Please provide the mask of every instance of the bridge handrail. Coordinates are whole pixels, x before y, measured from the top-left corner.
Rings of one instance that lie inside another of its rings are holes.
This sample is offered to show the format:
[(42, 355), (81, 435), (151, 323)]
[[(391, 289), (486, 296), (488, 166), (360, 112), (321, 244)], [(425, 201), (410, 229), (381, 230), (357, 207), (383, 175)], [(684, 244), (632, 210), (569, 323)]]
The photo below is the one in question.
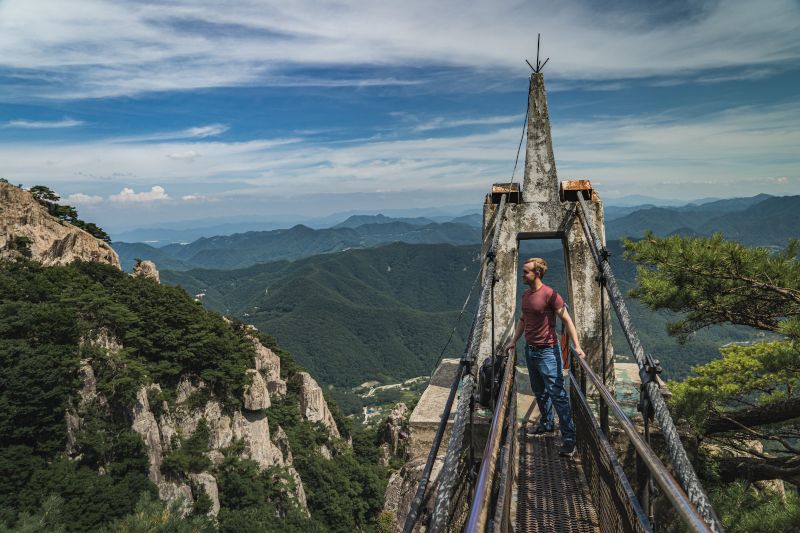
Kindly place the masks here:
[[(513, 400), (514, 385), (516, 365), (516, 350), (507, 357), (503, 379), (499, 393), (499, 402), (496, 406), (493, 416), (490, 430), (485, 447), (479, 475), (477, 480), (475, 492), (470, 508), (470, 514), (464, 531), (471, 532), (484, 531), (488, 520), (493, 484), (493, 479), (503, 435), (509, 436), (512, 432), (504, 432), (511, 411), (510, 405)], [(511, 424), (515, 424), (516, 420), (510, 420)]]
[[(631, 441), (639, 456), (680, 516), (693, 531), (706, 533), (712, 531), (678, 483), (669, 473), (664, 465), (639, 433), (635, 425), (625, 413), (614, 397), (591, 368), (584, 358), (578, 357), (574, 349), (570, 347), (573, 358), (580, 366), (582, 371), (589, 379), (600, 394), (613, 415), (618, 419), (623, 430)], [(578, 383), (572, 368), (570, 371), (573, 387)]]
[[(722, 533), (724, 529), (700, 483), (683, 446), (676, 428), (654, 376), (657, 363), (645, 352), (629, 314), (624, 300), (608, 261), (608, 254), (590, 223), (589, 210), (583, 197), (579, 193), (577, 202), (580, 223), (597, 267), (600, 272), (602, 282), (620, 322), (621, 327), (639, 368), (643, 386), (643, 392), (651, 404), (655, 418), (658, 422), (665, 440), (672, 463), (683, 488), (698, 511), (714, 533)], [(644, 412), (643, 416), (648, 417), (650, 413)]]
[[(503, 194), (495, 215), (493, 235), (490, 248), (487, 253), (487, 264), (481, 284), (481, 291), (477, 307), (466, 346), (444, 408), (436, 434), (407, 516), (403, 528), (403, 533), (410, 533), (415, 526), (426, 491), (430, 476), (450, 415), (457, 390), (467, 368), (475, 361), (486, 313), (485, 310), (487, 306), (495, 272), (495, 264), (494, 260), (507, 200), (507, 195)], [(441, 476), (448, 474), (442, 469)]]

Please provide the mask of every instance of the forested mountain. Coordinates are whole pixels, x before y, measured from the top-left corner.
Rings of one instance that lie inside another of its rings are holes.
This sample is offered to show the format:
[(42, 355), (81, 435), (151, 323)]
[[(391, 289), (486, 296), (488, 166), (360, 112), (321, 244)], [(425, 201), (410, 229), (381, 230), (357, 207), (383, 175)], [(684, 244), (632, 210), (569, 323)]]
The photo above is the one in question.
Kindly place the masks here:
[(185, 270), (191, 268), (243, 268), (254, 264), (285, 259), (290, 260), (325, 253), (335, 252), (350, 248), (363, 248), (391, 242), (468, 244), (480, 241), (480, 229), (469, 225), (453, 223), (436, 223), (420, 224), (425, 219), (416, 219), (414, 224), (384, 217), (375, 222), (375, 217), (366, 217), (357, 221), (371, 220), (372, 222), (354, 227), (345, 226), (317, 230), (301, 225), (286, 229), (261, 232), (250, 232), (225, 236), (203, 238), (186, 245), (172, 244), (158, 249), (141, 243), (114, 243), (124, 267), (128, 271), (137, 258), (158, 261), (168, 260), (173, 270)]
[[(206, 293), (202, 300), (208, 307), (237, 316), (272, 334), (323, 382), (349, 387), (372, 379), (385, 380), (428, 374), (448, 336), (479, 267), (476, 246), (416, 245), (397, 243), (377, 248), (321, 255), (290, 262), (271, 263), (233, 271), (205, 270), (162, 273), (164, 282), (181, 285), (193, 294)], [(457, 356), (469, 320), (466, 316), (446, 356)]]
[(393, 222), (398, 222), (416, 225), (429, 225), (437, 222), (426, 217), (401, 218), (387, 217), (381, 214), (376, 215), (352, 215), (342, 222), (331, 227), (334, 228), (357, 228), (366, 224), (385, 224)]
[(56, 210), (25, 190), (0, 182), (0, 377), (0, 531), (143, 531), (210, 532), (214, 531), (305, 532), (374, 530), (389, 472), (379, 465), (376, 433), (351, 432), (351, 425), (334, 404), (329, 404), (317, 382), (267, 335), (205, 309), (180, 288), (160, 285), (154, 268), (139, 268), (133, 276), (122, 272), (114, 250), (69, 220), (59, 220), (50, 213)]
[[(399, 244), (316, 256), (292, 262), (276, 262), (238, 270), (195, 270), (187, 272), (161, 272), (164, 283), (179, 284), (193, 294), (204, 294), (203, 301), (207, 307), (236, 316), (272, 334), (324, 383), (350, 387), (372, 379), (388, 382), (429, 373), (435, 364), (440, 350), (447, 339), (477, 272), (478, 246), (412, 245)], [(653, 313), (633, 299), (628, 303), (647, 349), (661, 359), (667, 375), (672, 378), (684, 376), (692, 365), (714, 356), (720, 343), (751, 338), (751, 333), (740, 328), (717, 327), (689, 340), (685, 346), (678, 345), (666, 334), (666, 324), (671, 317), (668, 312)], [(624, 260), (620, 242), (609, 243), (615, 272), (624, 291), (633, 288), (635, 267)], [(566, 296), (563, 252), (556, 250), (541, 253), (551, 266), (546, 280)], [(462, 319), (446, 356), (460, 356), (477, 295), (473, 295), (467, 315)], [(622, 357), (630, 353), (622, 335), (614, 336), (614, 347)]]

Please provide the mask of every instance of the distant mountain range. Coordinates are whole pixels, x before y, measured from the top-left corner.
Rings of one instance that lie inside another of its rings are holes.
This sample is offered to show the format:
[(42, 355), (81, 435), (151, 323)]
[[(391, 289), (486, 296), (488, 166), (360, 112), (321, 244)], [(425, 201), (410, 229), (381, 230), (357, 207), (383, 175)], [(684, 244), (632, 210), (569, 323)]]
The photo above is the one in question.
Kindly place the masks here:
[(136, 258), (154, 260), (160, 269), (187, 270), (193, 268), (218, 268), (223, 269), (242, 268), (256, 264), (284, 259), (292, 260), (324, 253), (331, 253), (353, 248), (364, 248), (392, 242), (467, 244), (480, 242), (481, 228), (461, 223), (437, 223), (415, 218), (414, 223), (379, 216), (375, 217), (352, 217), (338, 227), (323, 229), (314, 229), (301, 225), (286, 229), (201, 238), (189, 244), (172, 244), (159, 248), (142, 243), (115, 243), (114, 248), (119, 254), (124, 269), (131, 270)]
[(764, 194), (753, 197), (714, 201), (700, 205), (692, 204), (681, 207), (650, 207), (634, 211), (626, 215), (606, 221), (606, 238), (612, 240), (624, 237), (639, 238), (648, 230), (662, 237), (674, 233), (686, 235), (709, 235), (719, 232), (727, 238), (749, 245), (784, 246), (789, 239), (800, 237), (800, 196), (773, 197)]
[[(323, 253), (331, 253), (354, 248), (365, 248), (395, 242), (418, 243), (442, 243), (460, 245), (480, 242), (482, 215), (475, 213), (456, 217), (445, 223), (438, 216), (394, 218), (382, 215), (354, 215), (330, 228), (314, 229), (300, 224), (291, 228), (204, 237), (187, 244), (172, 244), (158, 248), (145, 243), (114, 243), (124, 268), (130, 271), (136, 258), (154, 260), (161, 269), (184, 270), (195, 268), (218, 268), (225, 269), (244, 268), (255, 264), (285, 259), (294, 260)], [(663, 237), (674, 233), (684, 235), (708, 235), (717, 232), (748, 245), (784, 246), (790, 238), (798, 237), (800, 225), (800, 196), (776, 197), (763, 194), (753, 197), (709, 201), (705, 203), (670, 207), (648, 205), (633, 207), (605, 206), (606, 239), (641, 238), (647, 230)]]

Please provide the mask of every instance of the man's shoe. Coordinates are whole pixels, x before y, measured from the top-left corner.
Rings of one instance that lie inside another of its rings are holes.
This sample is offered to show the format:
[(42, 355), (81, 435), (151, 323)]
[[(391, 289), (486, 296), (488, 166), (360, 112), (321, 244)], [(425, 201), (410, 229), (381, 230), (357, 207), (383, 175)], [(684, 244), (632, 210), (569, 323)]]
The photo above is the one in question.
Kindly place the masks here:
[(574, 454), (576, 447), (574, 442), (566, 442), (562, 444), (559, 450), (559, 455), (563, 457), (570, 457)]
[(538, 424), (532, 428), (530, 428), (525, 432), (529, 436), (533, 436), (544, 435), (549, 433), (553, 433), (556, 429), (554, 427), (548, 428), (542, 424)]

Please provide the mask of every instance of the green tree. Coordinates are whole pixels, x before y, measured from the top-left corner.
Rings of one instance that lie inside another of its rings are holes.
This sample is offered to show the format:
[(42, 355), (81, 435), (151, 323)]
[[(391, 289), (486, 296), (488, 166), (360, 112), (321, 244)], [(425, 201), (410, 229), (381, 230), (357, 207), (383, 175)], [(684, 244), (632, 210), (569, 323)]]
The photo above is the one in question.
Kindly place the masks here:
[(60, 197), (53, 191), (49, 188), (45, 186), (41, 185), (35, 185), (30, 188), (29, 191), (34, 197), (38, 201), (42, 203), (55, 203), (59, 201)]
[(109, 529), (113, 533), (212, 533), (216, 530), (211, 521), (203, 516), (192, 516), (184, 517), (182, 511), (183, 500), (177, 499), (169, 503), (162, 502), (148, 494), (143, 494), (136, 505), (135, 512), (120, 519), (113, 523)]
[[(800, 376), (800, 266), (797, 241), (790, 242), (785, 249), (775, 252), (765, 248), (748, 248), (717, 235), (707, 238), (688, 238), (677, 236), (658, 238), (649, 233), (642, 241), (625, 243), (627, 257), (639, 264), (636, 289), (632, 293), (653, 309), (666, 309), (679, 313), (669, 327), (670, 333), (683, 340), (706, 326), (726, 323), (750, 326), (771, 334), (775, 341), (723, 347), (720, 358), (694, 368), (694, 375), (682, 382), (670, 384), (673, 394), (672, 406), (676, 414), (689, 420), (697, 438), (736, 451), (735, 457), (717, 457), (708, 466), (726, 483), (740, 478), (751, 481), (778, 479), (800, 484), (800, 447), (796, 444), (800, 434), (800, 398), (796, 392)], [(753, 445), (754, 440), (763, 443), (763, 447)]]

